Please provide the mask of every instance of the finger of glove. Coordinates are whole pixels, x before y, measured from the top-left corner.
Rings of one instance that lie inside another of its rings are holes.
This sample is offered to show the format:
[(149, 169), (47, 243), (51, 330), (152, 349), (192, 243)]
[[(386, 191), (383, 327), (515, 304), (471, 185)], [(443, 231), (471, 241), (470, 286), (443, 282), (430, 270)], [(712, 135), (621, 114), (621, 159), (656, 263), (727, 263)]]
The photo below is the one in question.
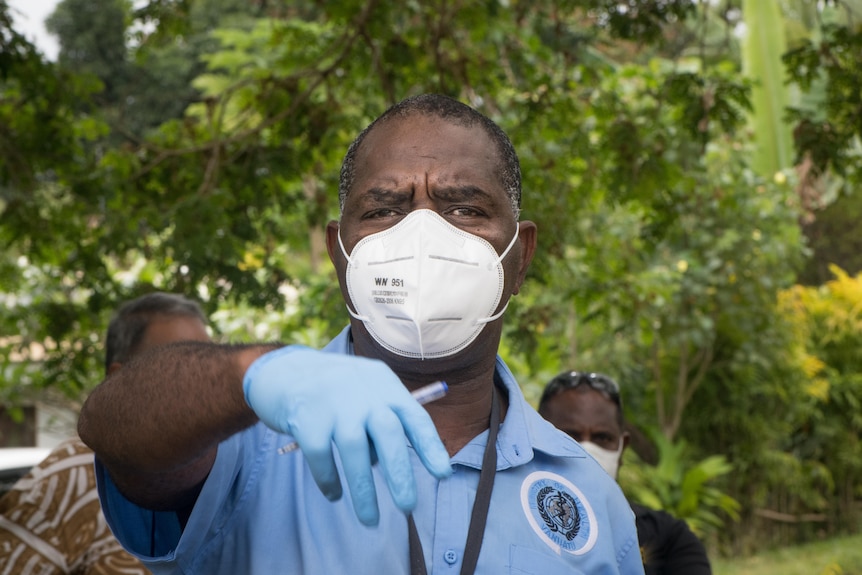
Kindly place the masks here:
[(411, 460), (406, 438), (400, 420), (392, 411), (386, 411), (373, 414), (368, 421), (368, 435), (378, 455), (379, 462), (394, 502), (399, 509), (406, 512), (412, 511), (415, 507), (417, 499), (416, 487)]
[(349, 490), (355, 513), (363, 525), (373, 526), (379, 524), (379, 511), (375, 484), (372, 471), (371, 455), (368, 436), (362, 424), (349, 425), (351, 426), (340, 425), (336, 430), (334, 438), (342, 464), (343, 471)]
[(440, 438), (435, 426), (430, 416), (422, 406), (414, 401), (398, 407), (395, 411), (406, 435), (425, 468), (433, 475), (439, 479), (445, 478), (451, 475), (453, 471), (448, 453)]
[(331, 501), (339, 500), (342, 496), (343, 491), (333, 453), (331, 433), (312, 433), (300, 426), (295, 426), (293, 434), (295, 439), (299, 445), (306, 460), (310, 471), (319, 488), (325, 497)]

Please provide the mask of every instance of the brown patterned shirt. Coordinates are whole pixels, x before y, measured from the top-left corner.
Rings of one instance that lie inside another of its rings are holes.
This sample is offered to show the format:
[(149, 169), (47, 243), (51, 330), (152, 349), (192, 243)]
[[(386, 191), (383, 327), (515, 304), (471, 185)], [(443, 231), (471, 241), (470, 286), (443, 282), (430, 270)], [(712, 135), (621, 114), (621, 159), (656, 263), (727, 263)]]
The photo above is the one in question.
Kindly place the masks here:
[(151, 573), (133, 557), (124, 551), (108, 527), (99, 503), (93, 466), (93, 452), (79, 439), (75, 438), (62, 443), (42, 462), (23, 477), (0, 500), (0, 574), (33, 575), (71, 574), (76, 575), (147, 575)]

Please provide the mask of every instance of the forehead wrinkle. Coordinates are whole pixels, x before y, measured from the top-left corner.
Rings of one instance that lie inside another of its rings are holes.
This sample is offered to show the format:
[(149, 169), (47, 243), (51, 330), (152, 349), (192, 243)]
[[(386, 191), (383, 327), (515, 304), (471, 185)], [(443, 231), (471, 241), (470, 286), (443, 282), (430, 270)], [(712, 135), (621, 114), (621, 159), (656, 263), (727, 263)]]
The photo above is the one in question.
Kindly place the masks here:
[[(452, 202), (474, 200), (478, 198), (487, 201), (493, 201), (493, 196), (482, 188), (471, 184), (463, 185), (445, 185), (431, 189), (431, 195)], [(386, 204), (403, 200), (405, 196), (412, 195), (414, 186), (404, 191), (379, 185), (368, 188), (362, 195), (361, 201)], [(429, 186), (427, 174), (425, 186)]]

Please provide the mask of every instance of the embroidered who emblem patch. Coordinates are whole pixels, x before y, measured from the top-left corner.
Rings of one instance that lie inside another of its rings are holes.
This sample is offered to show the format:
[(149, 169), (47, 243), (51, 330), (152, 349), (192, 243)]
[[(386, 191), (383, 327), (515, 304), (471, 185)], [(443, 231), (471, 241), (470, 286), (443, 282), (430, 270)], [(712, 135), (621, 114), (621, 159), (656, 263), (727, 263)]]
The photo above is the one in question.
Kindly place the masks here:
[(565, 552), (575, 555), (584, 554), (593, 547), (598, 536), (598, 527), (593, 509), (581, 491), (562, 476), (547, 472), (533, 472), (525, 478), (521, 487), (521, 499), (522, 507), (532, 528), (542, 540), (558, 553)]

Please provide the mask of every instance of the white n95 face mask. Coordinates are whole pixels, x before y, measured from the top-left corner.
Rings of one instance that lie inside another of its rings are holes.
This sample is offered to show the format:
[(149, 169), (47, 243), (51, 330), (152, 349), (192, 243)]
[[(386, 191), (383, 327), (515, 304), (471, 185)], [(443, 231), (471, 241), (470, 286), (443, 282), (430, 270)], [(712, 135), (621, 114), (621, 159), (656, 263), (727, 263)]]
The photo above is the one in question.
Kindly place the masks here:
[(589, 441), (580, 442), (581, 447), (598, 462), (601, 466), (612, 478), (617, 479), (620, 458), (624, 444), (621, 437), (619, 443), (617, 450), (611, 450), (603, 448)]
[(504, 271), (501, 263), (518, 237), (518, 230), (501, 256), (489, 242), (452, 225), (434, 211), (421, 209), (411, 212), (393, 227), (361, 239), (348, 256), (339, 233), (338, 242), (347, 260), (346, 283), (350, 299), (356, 311), (348, 310), (353, 317), (362, 321), (376, 342), (391, 352), (405, 357), (438, 358), (455, 354), (473, 342), (486, 324), (500, 317), (506, 308), (494, 315), (504, 289)]

